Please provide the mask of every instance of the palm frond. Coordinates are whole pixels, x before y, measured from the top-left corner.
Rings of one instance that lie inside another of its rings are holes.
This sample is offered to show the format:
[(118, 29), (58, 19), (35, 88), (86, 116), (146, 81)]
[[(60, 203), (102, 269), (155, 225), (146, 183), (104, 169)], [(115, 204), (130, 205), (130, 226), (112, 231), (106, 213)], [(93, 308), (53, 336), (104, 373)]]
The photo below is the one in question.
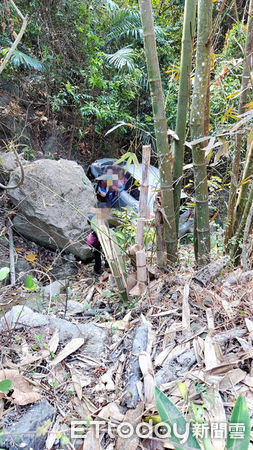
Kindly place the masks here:
[(118, 5), (112, 0), (107, 0), (106, 3), (105, 7), (112, 15), (120, 9)]
[(43, 65), (40, 61), (35, 58), (28, 55), (18, 50), (15, 50), (11, 59), (11, 63), (12, 63), (14, 67), (19, 67), (22, 65), (29, 69), (38, 70), (36, 71), (41, 71), (45, 70)]
[(129, 46), (120, 49), (113, 54), (104, 54), (105, 57), (109, 63), (119, 70), (126, 68), (131, 72), (134, 68), (134, 50)]
[[(143, 42), (143, 33), (140, 14), (136, 8), (118, 8), (116, 11), (115, 9), (111, 18), (111, 33), (109, 33), (108, 40), (109, 41), (121, 39), (133, 39), (138, 42)], [(159, 43), (164, 43), (167, 35), (163, 28), (159, 25), (155, 25), (155, 30), (156, 38)]]

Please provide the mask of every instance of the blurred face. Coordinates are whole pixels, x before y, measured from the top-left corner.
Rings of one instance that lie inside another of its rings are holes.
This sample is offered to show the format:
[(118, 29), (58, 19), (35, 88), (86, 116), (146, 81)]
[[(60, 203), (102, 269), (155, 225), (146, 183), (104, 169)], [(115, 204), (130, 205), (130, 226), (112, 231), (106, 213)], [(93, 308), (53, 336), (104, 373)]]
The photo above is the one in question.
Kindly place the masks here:
[(107, 174), (113, 174), (113, 169), (107, 169)]
[(124, 170), (122, 169), (120, 169), (119, 174), (119, 179), (122, 179), (124, 176)]

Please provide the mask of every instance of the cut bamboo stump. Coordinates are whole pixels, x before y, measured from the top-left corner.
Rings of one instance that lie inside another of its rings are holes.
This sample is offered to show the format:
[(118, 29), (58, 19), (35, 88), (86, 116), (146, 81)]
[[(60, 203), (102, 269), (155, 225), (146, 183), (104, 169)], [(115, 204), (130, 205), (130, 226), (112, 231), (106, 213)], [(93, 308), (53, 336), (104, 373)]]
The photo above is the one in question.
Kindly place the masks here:
[(137, 283), (135, 287), (130, 291), (130, 294), (137, 296), (143, 295), (146, 291), (147, 287), (147, 270), (146, 259), (146, 255), (144, 250), (140, 250), (136, 252), (136, 256), (137, 276)]

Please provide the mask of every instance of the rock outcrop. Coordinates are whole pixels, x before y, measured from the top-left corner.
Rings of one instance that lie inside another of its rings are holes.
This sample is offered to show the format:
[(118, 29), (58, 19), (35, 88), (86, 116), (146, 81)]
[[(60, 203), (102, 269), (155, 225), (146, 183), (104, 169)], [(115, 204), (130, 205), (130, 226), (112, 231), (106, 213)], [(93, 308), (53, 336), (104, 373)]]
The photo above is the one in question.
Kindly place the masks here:
[[(87, 222), (87, 218), (96, 203), (96, 197), (92, 185), (86, 176), (82, 167), (75, 162), (62, 159), (58, 161), (47, 159), (42, 159), (25, 165), (25, 183), (15, 190), (7, 191), (18, 212), (13, 222), (16, 230), (27, 238), (41, 245), (54, 249), (58, 249), (70, 252), (82, 260), (86, 260), (90, 255), (90, 249), (84, 242), (89, 229)], [(19, 179), (19, 169), (11, 173), (9, 184), (16, 183)]]

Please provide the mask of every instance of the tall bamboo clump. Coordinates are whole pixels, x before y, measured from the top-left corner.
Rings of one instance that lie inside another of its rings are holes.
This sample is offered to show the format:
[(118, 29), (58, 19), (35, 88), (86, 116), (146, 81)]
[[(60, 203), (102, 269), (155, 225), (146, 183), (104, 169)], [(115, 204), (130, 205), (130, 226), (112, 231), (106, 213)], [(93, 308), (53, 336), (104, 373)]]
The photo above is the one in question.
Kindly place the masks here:
[(151, 0), (139, 0), (139, 4), (143, 31), (144, 45), (148, 74), (152, 103), (157, 149), (159, 159), (160, 177), (162, 207), (165, 215), (164, 226), (164, 239), (166, 244), (167, 256), (167, 261), (172, 264), (176, 262), (177, 258), (177, 242), (173, 195), (173, 182), (171, 162), (171, 158), (168, 140), (167, 125), (162, 88), (161, 77), (157, 52), (153, 18)]
[(192, 58), (193, 36), (195, 28), (196, 16), (196, 0), (186, 0), (185, 5), (181, 55), (179, 88), (177, 109), (176, 128), (176, 133), (179, 139), (174, 141), (174, 171), (173, 176), (175, 184), (174, 187), (174, 205), (176, 220), (177, 233), (178, 233), (179, 223), (180, 201), (182, 184), (182, 180), (184, 157), (184, 146), (186, 131), (186, 126), (190, 87), (190, 75), (192, 64)]
[[(231, 173), (231, 182), (229, 194), (228, 210), (226, 231), (225, 232), (225, 237), (226, 251), (228, 252), (230, 249), (229, 241), (233, 235), (237, 232), (237, 230), (245, 204), (244, 200), (246, 200), (248, 188), (248, 186), (245, 186), (241, 198), (242, 202), (241, 206), (237, 205), (237, 213), (235, 218), (236, 203), (237, 201), (237, 192), (240, 176), (240, 171), (241, 155), (243, 140), (243, 134), (237, 133), (235, 139), (235, 143), (234, 154)], [(250, 0), (247, 27), (246, 43), (245, 46), (243, 72), (241, 86), (241, 91), (239, 103), (239, 108), (238, 112), (240, 116), (242, 114), (246, 111), (244, 108), (247, 102), (248, 94), (251, 87), (251, 77), (250, 73), (252, 69), (253, 38), (253, 0)]]
[[(210, 59), (211, 43), (209, 39), (212, 28), (212, 16), (213, 0), (199, 0), (198, 5), (198, 21), (197, 44), (196, 66), (190, 119), (191, 135), (192, 141), (204, 137), (204, 129), (205, 107), (208, 88), (208, 83), (210, 67)], [(195, 193), (195, 257), (201, 267), (209, 262), (210, 244), (209, 214), (208, 203), (208, 195), (207, 172), (205, 157), (205, 152), (203, 149), (204, 143), (198, 143), (192, 147)]]

